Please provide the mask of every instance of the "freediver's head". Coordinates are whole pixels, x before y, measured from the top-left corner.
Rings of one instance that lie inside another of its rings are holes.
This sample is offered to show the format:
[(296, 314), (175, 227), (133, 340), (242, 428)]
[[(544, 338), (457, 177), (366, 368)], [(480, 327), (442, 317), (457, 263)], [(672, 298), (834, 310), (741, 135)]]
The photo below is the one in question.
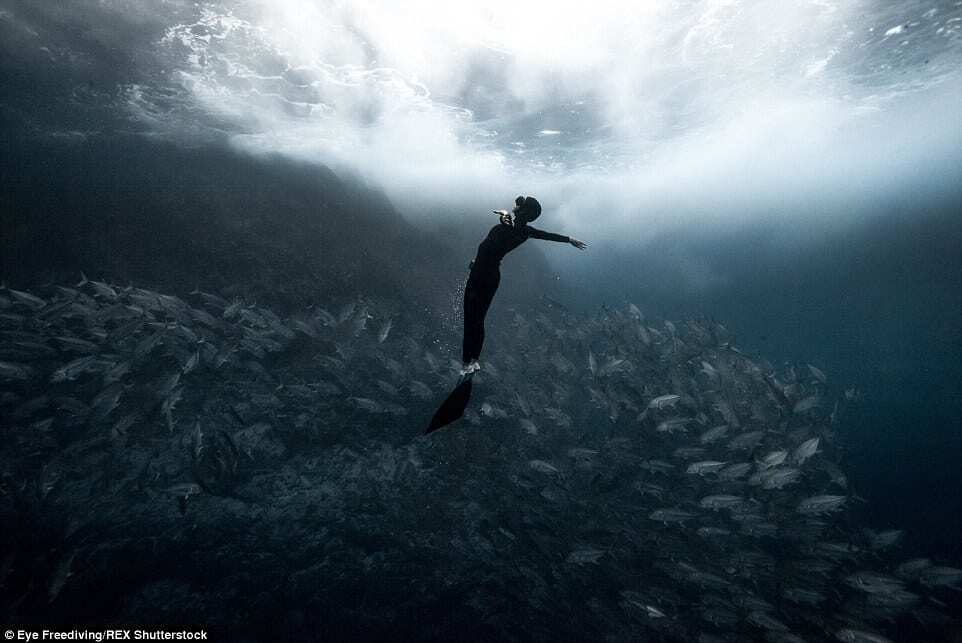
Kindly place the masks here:
[(513, 211), (515, 216), (516, 223), (523, 224), (536, 220), (540, 216), (542, 208), (539, 202), (534, 197), (528, 196), (518, 196), (515, 200), (515, 207)]

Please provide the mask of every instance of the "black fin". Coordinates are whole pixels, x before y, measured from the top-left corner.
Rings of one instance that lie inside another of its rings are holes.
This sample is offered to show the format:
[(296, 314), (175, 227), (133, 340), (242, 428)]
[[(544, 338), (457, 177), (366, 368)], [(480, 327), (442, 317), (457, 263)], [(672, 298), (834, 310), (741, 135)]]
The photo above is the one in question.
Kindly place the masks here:
[(462, 378), (454, 389), (444, 401), (432, 419), (430, 424), (425, 433), (430, 433), (443, 427), (461, 418), (468, 403), (470, 398), (472, 387), (472, 374), (469, 374)]

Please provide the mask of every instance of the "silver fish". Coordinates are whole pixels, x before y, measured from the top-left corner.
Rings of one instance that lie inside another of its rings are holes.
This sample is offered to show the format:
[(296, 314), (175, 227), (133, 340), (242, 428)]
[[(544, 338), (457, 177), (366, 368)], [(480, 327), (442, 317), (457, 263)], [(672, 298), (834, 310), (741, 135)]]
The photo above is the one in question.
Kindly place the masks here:
[(801, 400), (794, 405), (793, 410), (793, 414), (801, 414), (819, 406), (820, 402), (817, 395), (811, 395)]
[(47, 302), (40, 298), (29, 293), (12, 289), (6, 289), (12, 296), (13, 294), (14, 299), (20, 303), (36, 310), (44, 308)]
[(48, 602), (52, 603), (57, 597), (66, 583), (67, 579), (72, 575), (72, 562), (77, 552), (71, 552), (68, 556), (64, 557), (58, 565), (52, 578), (48, 590)]
[(349, 397), (348, 400), (353, 402), (357, 407), (371, 413), (381, 413), (383, 409), (377, 402), (368, 398), (356, 397)]
[(560, 474), (561, 472), (559, 469), (550, 463), (543, 460), (534, 459), (529, 462), (529, 467), (541, 473), (550, 474)]
[(393, 317), (383, 324), (378, 334), (378, 340), (380, 344), (385, 342), (391, 330), (393, 323)]
[(709, 444), (725, 436), (728, 430), (728, 425), (719, 425), (708, 430), (701, 434), (699, 441), (704, 444)]
[(838, 510), (846, 503), (846, 496), (830, 495), (818, 495), (802, 500), (799, 504), (797, 508), (798, 513), (809, 515), (816, 515), (833, 512)]
[(764, 435), (763, 431), (752, 431), (744, 433), (738, 435), (729, 442), (727, 448), (730, 450), (751, 450), (760, 442)]
[(672, 394), (665, 394), (657, 397), (651, 400), (648, 405), (648, 408), (657, 409), (661, 409), (667, 406), (671, 406), (680, 400), (680, 395)]
[(788, 452), (784, 450), (777, 450), (763, 456), (761, 460), (756, 461), (758, 466), (763, 469), (777, 466), (783, 463), (786, 459), (788, 455)]
[(702, 461), (693, 463), (687, 468), (686, 473), (690, 474), (701, 475), (709, 473), (715, 473), (722, 469), (727, 464), (726, 462), (712, 461)]
[(808, 363), (807, 366), (812, 375), (820, 382), (824, 384), (827, 379), (825, 373), (816, 367)]
[(876, 633), (850, 628), (842, 628), (836, 632), (836, 638), (844, 643), (894, 643), (889, 639)]
[(655, 429), (659, 432), (663, 432), (672, 433), (677, 430), (686, 431), (686, 425), (691, 421), (690, 418), (669, 418), (659, 423)]
[(682, 523), (687, 520), (694, 518), (694, 514), (675, 508), (666, 508), (653, 511), (649, 514), (649, 518), (666, 524), (670, 522), (677, 522)]
[(76, 359), (55, 370), (50, 379), (51, 383), (58, 383), (73, 380), (82, 373), (88, 371), (95, 370), (97, 358), (94, 354)]
[(583, 548), (574, 550), (567, 556), (566, 561), (568, 563), (583, 565), (588, 563), (597, 564), (597, 561), (606, 553), (605, 551), (592, 548)]
[(713, 495), (702, 498), (699, 504), (702, 508), (714, 510), (725, 509), (740, 506), (745, 500), (738, 496), (730, 495)]
[(28, 381), (33, 375), (33, 370), (29, 367), (25, 365), (13, 362), (0, 361), (0, 379), (10, 382), (15, 381)]

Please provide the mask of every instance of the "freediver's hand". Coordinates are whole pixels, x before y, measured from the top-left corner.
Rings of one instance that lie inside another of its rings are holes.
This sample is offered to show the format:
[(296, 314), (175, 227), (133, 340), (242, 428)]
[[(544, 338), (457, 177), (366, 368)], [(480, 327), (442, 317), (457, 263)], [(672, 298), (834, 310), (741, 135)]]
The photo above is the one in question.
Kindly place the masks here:
[(586, 250), (587, 244), (573, 237), (569, 237), (569, 241), (572, 245), (580, 250)]
[(499, 215), (500, 221), (502, 224), (509, 225), (513, 225), (513, 220), (512, 216), (508, 211), (504, 210), (494, 210), (494, 212)]

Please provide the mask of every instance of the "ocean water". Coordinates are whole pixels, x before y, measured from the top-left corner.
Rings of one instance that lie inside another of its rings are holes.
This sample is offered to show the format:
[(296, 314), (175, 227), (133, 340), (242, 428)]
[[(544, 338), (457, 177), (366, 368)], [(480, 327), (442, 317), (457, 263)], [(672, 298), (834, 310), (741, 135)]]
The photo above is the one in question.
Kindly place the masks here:
[[(149, 5), (84, 1), (68, 7), (0, 2), (0, 234), (0, 476), (0, 620), (7, 630), (206, 629), (212, 640), (959, 640), (962, 432), (962, 191), (958, 117), (961, 10), (953, 3), (787, 3), (777, 11), (759, 3), (679, 3), (632, 10), (568, 8), (548, 18), (518, 5), (463, 10), (423, 6), (412, 23), (385, 6), (239, 2)], [(466, 267), (499, 209), (533, 192), (546, 207), (536, 227), (585, 239), (589, 250), (531, 240), (505, 259), (470, 404), (461, 420), (427, 437), (426, 424), (458, 378)]]

